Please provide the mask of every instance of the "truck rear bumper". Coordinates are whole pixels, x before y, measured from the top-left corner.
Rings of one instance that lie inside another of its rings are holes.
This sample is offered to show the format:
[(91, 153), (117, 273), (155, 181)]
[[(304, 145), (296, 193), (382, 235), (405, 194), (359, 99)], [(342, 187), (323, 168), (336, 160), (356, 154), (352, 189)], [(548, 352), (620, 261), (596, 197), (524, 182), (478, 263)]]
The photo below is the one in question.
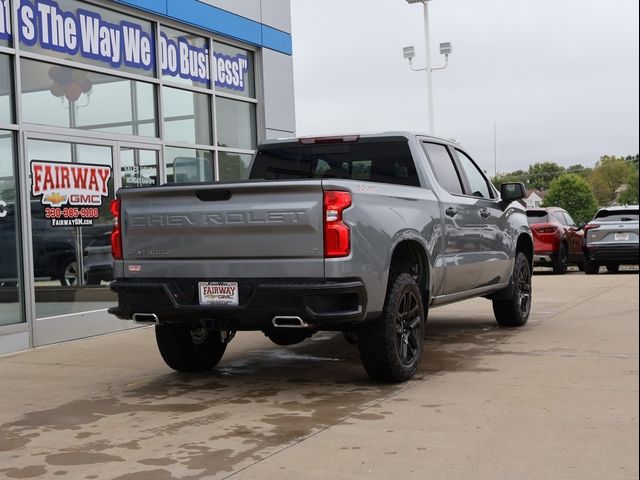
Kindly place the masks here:
[(206, 279), (131, 280), (119, 279), (111, 282), (111, 289), (118, 294), (118, 306), (110, 308), (108, 312), (122, 319), (132, 319), (134, 314), (146, 314), (157, 317), (159, 323), (173, 323), (203, 321), (208, 322), (213, 329), (248, 330), (262, 330), (273, 327), (273, 317), (298, 317), (311, 328), (332, 330), (342, 326), (359, 324), (365, 319), (367, 299), (365, 287), (361, 280), (355, 279), (333, 281), (301, 279), (282, 280), (262, 279), (236, 279), (230, 280), (238, 283), (239, 306), (216, 306), (199, 304), (198, 282)]

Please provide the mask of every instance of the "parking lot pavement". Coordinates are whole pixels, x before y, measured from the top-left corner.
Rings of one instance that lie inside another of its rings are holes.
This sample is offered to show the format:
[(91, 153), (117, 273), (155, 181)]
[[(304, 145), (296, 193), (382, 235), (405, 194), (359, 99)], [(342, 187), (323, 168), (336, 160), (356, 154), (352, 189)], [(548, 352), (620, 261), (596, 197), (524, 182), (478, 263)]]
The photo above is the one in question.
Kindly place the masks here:
[(526, 328), (502, 330), (495, 325), (489, 301), (478, 299), (430, 311), (425, 355), (416, 379), (401, 385), (379, 385), (368, 380), (358, 360), (357, 349), (345, 342), (341, 335), (321, 334), (295, 347), (277, 347), (257, 333), (239, 333), (216, 371), (206, 375), (179, 375), (165, 367), (156, 350), (151, 328), (57, 345), (0, 358), (0, 478), (42, 478), (156, 480), (213, 478), (256, 479), (543, 479), (638, 479), (638, 272), (587, 276), (576, 272), (564, 276), (534, 275), (534, 311)]

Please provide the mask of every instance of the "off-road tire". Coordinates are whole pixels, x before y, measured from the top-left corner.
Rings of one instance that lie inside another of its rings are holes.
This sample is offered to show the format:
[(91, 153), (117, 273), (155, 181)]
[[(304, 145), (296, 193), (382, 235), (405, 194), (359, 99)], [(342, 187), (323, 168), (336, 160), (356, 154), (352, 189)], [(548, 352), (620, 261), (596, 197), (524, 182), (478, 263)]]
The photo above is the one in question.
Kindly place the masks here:
[(591, 261), (588, 257), (585, 256), (583, 266), (584, 264), (584, 270), (585, 274), (589, 274), (590, 275), (599, 273), (600, 265), (596, 262)]
[(389, 282), (384, 308), (381, 317), (367, 324), (357, 331), (357, 337), (360, 356), (364, 367), (370, 377), (375, 380), (386, 382), (401, 382), (410, 379), (415, 373), (420, 363), (423, 349), (425, 324), (426, 320), (421, 292), (414, 278), (409, 273), (402, 273)]
[(564, 242), (561, 242), (560, 247), (554, 259), (553, 264), (553, 270), (554, 274), (566, 274), (568, 269), (569, 259), (569, 252), (567, 246)]
[(608, 264), (607, 263), (606, 268), (609, 273), (615, 273), (619, 272), (620, 266), (619, 264)]
[(174, 325), (156, 325), (155, 330), (157, 344), (162, 357), (166, 364), (173, 369), (180, 372), (203, 372), (211, 369), (221, 360), (227, 345), (221, 339), (220, 332), (201, 329), (193, 330), (197, 335), (192, 334), (192, 325), (186, 324), (176, 324)]
[(515, 260), (510, 289), (511, 294), (509, 298), (505, 299), (493, 299), (493, 309), (496, 320), (499, 325), (503, 327), (519, 327), (526, 324), (530, 315), (532, 295), (532, 274), (531, 267), (524, 253), (518, 252)]

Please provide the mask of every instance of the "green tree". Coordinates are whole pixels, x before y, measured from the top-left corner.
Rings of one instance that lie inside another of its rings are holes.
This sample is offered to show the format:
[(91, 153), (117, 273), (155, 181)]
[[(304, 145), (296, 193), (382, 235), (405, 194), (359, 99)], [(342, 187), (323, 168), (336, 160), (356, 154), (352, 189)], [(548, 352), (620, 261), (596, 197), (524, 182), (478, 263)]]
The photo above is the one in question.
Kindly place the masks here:
[(618, 203), (624, 205), (639, 205), (639, 175), (638, 170), (635, 170), (630, 177), (628, 184), (629, 184), (629, 188), (619, 196)]
[(570, 166), (566, 169), (566, 173), (574, 173), (588, 180), (591, 175), (593, 170), (592, 168), (584, 167), (584, 166), (580, 164), (577, 164)]
[(542, 190), (547, 190), (554, 179), (565, 173), (565, 168), (554, 162), (540, 162), (529, 166), (527, 173), (527, 187), (531, 189)]
[(634, 168), (631, 161), (624, 160), (626, 158), (605, 155), (600, 158), (595, 167), (591, 175), (590, 180), (595, 195), (600, 205), (605, 205), (614, 200), (615, 192), (621, 185), (629, 183), (631, 177), (634, 172)]
[(591, 187), (587, 181), (581, 177), (575, 174), (565, 174), (552, 181), (544, 201), (544, 206), (556, 206), (566, 209), (576, 222), (587, 222), (592, 218), (597, 209), (597, 202)]

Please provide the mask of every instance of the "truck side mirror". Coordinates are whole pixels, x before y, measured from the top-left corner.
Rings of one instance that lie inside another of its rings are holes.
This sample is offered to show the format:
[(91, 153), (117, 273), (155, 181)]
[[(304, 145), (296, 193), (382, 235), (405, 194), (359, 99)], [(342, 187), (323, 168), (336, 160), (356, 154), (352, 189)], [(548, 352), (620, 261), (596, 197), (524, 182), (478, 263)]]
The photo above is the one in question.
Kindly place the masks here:
[(502, 201), (506, 202), (510, 202), (518, 200), (526, 197), (526, 190), (524, 184), (520, 182), (512, 182), (508, 183), (501, 184), (500, 189), (501, 197)]

